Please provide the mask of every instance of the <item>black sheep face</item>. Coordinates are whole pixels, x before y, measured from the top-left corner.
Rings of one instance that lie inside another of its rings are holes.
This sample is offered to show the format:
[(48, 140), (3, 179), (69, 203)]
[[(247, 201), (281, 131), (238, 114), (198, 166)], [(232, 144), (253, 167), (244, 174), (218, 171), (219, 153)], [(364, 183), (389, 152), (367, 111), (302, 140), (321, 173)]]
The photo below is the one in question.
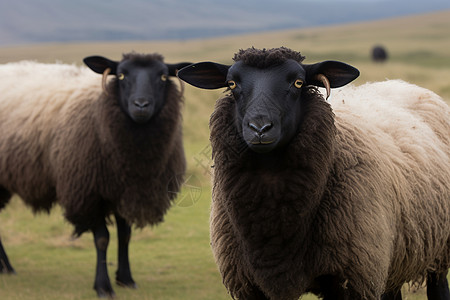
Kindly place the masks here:
[(295, 60), (288, 60), (281, 64), (263, 69), (249, 66), (240, 61), (231, 66), (227, 75), (227, 81), (236, 103), (236, 124), (238, 132), (242, 133), (242, 137), (250, 149), (259, 153), (265, 153), (282, 146), (292, 139), (299, 127), (302, 103), (301, 98), (303, 84), (305, 80), (305, 70)]
[(142, 124), (148, 122), (153, 116), (159, 112), (164, 105), (166, 96), (165, 94), (167, 83), (169, 76), (175, 76), (177, 70), (191, 63), (165, 64), (162, 60), (162, 56), (155, 54), (142, 55), (133, 53), (125, 55), (122, 61), (118, 62), (99, 56), (92, 56), (84, 59), (85, 64), (98, 73), (103, 74), (103, 83), (107, 75), (116, 75), (119, 91), (118, 99), (120, 107), (134, 122)]
[(124, 60), (117, 65), (117, 78), (119, 82), (120, 97), (119, 98), (120, 105), (125, 112), (137, 123), (145, 123), (150, 120), (152, 116), (160, 110), (164, 104), (165, 92), (168, 76), (168, 67), (160, 61), (154, 61), (148, 64), (141, 64), (128, 60)]
[[(178, 74), (179, 78), (197, 87), (211, 89), (229, 87), (235, 102), (236, 111), (235, 120), (230, 120), (230, 123), (235, 122), (238, 131), (251, 150), (260, 153), (267, 153), (285, 145), (296, 135), (301, 122), (302, 106), (306, 100), (308, 85), (327, 88), (327, 98), (330, 88), (340, 87), (350, 82), (359, 76), (359, 71), (353, 67), (344, 63), (335, 61), (327, 61), (307, 65), (289, 57), (272, 60), (274, 63), (264, 64), (264, 55), (277, 52), (277, 49), (265, 50), (257, 50), (251, 47), (250, 51), (256, 55), (246, 60), (239, 60), (231, 66), (210, 62), (202, 62), (188, 66), (180, 70)], [(263, 60), (260, 65), (257, 60)], [(286, 52), (284, 47), (281, 52)]]

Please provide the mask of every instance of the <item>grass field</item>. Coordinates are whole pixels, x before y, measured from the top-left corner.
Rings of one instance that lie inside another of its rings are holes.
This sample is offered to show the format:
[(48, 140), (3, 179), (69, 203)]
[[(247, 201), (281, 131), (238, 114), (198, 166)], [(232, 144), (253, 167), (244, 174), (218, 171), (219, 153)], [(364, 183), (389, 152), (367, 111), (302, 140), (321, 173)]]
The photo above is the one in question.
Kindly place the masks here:
[[(355, 66), (361, 71), (361, 77), (354, 82), (358, 85), (371, 81), (400, 78), (431, 89), (450, 101), (450, 11), (433, 14), (367, 23), (227, 37), (214, 39), (170, 42), (141, 42), (31, 45), (0, 48), (0, 63), (28, 59), (49, 62), (57, 61), (80, 64), (83, 57), (98, 54), (119, 60), (122, 53), (132, 50), (139, 52), (159, 52), (165, 55), (167, 62), (212, 60), (229, 64), (233, 55), (238, 49), (250, 47), (267, 48), (285, 46), (301, 51), (307, 57), (305, 64), (328, 59), (342, 60)], [(209, 231), (208, 224), (211, 187), (209, 173), (202, 167), (210, 164), (208, 157), (203, 154), (209, 144), (208, 120), (216, 99), (222, 91), (201, 91), (186, 85), (186, 102), (184, 112), (184, 136), (188, 165), (188, 176), (192, 175), (199, 188), (193, 202), (180, 202), (170, 210), (164, 223), (156, 227), (135, 231), (132, 239), (130, 252), (133, 275), (139, 286), (139, 290), (131, 290), (114, 287), (119, 299), (229, 299), (213, 260), (209, 246)], [(0, 299), (63, 299), (97, 299), (92, 289), (95, 264), (95, 252), (91, 235), (87, 234), (76, 240), (71, 239), (71, 226), (63, 219), (61, 210), (57, 207), (48, 215), (42, 214), (35, 216), (16, 197), (0, 215), (0, 234), (18, 276), (0, 276)], [(387, 47), (390, 57), (387, 64), (372, 64), (369, 54), (371, 47), (379, 42)], [(110, 275), (113, 279), (116, 266), (116, 249), (115, 228), (111, 226), (111, 240), (109, 254)], [(406, 285), (403, 299), (425, 299), (423, 288), (415, 293)], [(184, 190), (181, 196), (190, 197), (189, 190)], [(317, 299), (309, 295), (302, 299)]]

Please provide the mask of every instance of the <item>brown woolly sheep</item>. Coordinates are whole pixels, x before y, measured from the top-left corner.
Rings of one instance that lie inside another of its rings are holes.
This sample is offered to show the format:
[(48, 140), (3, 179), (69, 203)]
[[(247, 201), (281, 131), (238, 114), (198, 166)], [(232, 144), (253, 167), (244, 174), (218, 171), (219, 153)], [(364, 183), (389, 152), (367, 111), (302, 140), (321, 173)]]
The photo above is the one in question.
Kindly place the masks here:
[[(128, 248), (132, 224), (140, 227), (159, 223), (170, 206), (175, 194), (167, 191), (178, 191), (185, 171), (185, 160), (182, 139), (181, 119), (182, 94), (168, 77), (175, 76), (175, 71), (189, 63), (165, 64), (161, 55), (129, 53), (119, 62), (96, 56), (85, 58), (85, 63), (97, 73), (103, 74), (104, 92), (101, 87), (98, 75), (87, 68), (60, 64), (44, 64), (33, 62), (10, 63), (0, 66), (0, 74), (3, 78), (0, 85), (0, 209), (6, 205), (13, 194), (18, 194), (33, 211), (49, 211), (56, 202), (63, 207), (65, 216), (75, 227), (75, 234), (79, 235), (88, 230), (93, 231), (97, 253), (97, 267), (94, 287), (100, 297), (113, 297), (114, 293), (107, 272), (106, 255), (109, 239), (106, 221), (111, 215), (115, 215), (118, 231), (119, 254), (116, 281), (121, 286), (136, 287), (129, 267)], [(13, 273), (13, 269), (0, 242), (0, 272)], [(116, 76), (106, 86), (105, 79), (108, 74)]]
[(304, 56), (284, 47), (269, 50), (247, 49), (237, 53), (231, 66), (210, 62), (197, 63), (184, 68), (177, 74), (181, 79), (197, 87), (209, 89), (229, 87), (228, 93), (217, 102), (210, 120), (211, 140), (214, 163), (213, 194), (210, 223), (212, 249), (224, 283), (233, 299), (297, 299), (305, 293), (312, 292), (326, 299), (401, 299), (401, 286), (406, 282), (421, 282), (427, 277), (429, 299), (449, 299), (448, 286), (445, 276), (449, 267), (450, 205), (450, 109), (439, 96), (425, 89), (400, 81), (389, 81), (344, 88), (328, 104), (316, 87), (334, 88), (347, 84), (359, 75), (358, 70), (344, 63), (329, 61), (308, 65), (302, 63)]

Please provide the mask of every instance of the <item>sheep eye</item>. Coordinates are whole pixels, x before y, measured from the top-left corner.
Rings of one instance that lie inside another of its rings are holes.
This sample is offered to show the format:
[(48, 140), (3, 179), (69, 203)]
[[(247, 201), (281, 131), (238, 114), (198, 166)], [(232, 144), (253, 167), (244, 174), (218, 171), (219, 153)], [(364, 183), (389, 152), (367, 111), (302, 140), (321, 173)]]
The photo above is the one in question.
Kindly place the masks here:
[(237, 85), (235, 81), (231, 80), (229, 80), (228, 83), (228, 85), (231, 90), (235, 89)]
[(169, 78), (168, 77), (166, 74), (162, 74), (161, 76), (161, 80), (164, 81), (165, 81)]
[(123, 80), (125, 77), (126, 76), (122, 73), (119, 73), (117, 77), (118, 77), (119, 80)]
[(301, 79), (297, 79), (294, 83), (294, 86), (297, 88), (301, 88), (303, 84), (303, 81)]

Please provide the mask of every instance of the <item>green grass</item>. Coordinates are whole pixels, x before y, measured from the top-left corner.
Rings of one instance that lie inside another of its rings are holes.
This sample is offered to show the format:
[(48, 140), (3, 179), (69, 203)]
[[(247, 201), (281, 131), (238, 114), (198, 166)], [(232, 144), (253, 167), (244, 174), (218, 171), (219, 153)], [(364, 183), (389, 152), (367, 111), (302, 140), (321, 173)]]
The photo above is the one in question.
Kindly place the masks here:
[[(57, 207), (50, 216), (42, 214), (35, 217), (24, 206), (18, 198), (14, 198), (12, 202), (1, 216), (3, 242), (18, 274), (14, 276), (0, 275), (0, 299), (95, 299), (95, 293), (92, 289), (95, 266), (95, 253), (91, 234), (86, 234), (76, 240), (71, 240), (71, 227), (61, 216), (61, 210)], [(202, 187), (200, 199), (192, 206), (185, 207), (175, 206), (166, 217), (166, 221), (160, 226), (134, 231), (130, 250), (130, 257), (134, 278), (140, 287), (137, 291), (115, 287), (117, 296), (122, 299), (227, 299), (226, 292), (223, 287), (209, 248), (208, 220), (209, 216), (210, 189), (208, 185)], [(116, 230), (110, 225), (111, 239), (108, 255), (109, 271), (112, 280), (117, 266)]]
[[(141, 52), (159, 52), (164, 54), (167, 62), (211, 60), (229, 64), (233, 55), (238, 49), (253, 46), (260, 48), (286, 46), (300, 51), (307, 56), (306, 64), (328, 59), (339, 59), (360, 68), (361, 76), (354, 83), (358, 85), (370, 81), (400, 78), (433, 90), (449, 101), (450, 94), (450, 11), (429, 15), (367, 23), (237, 36), (204, 40), (165, 42), (139, 42), (32, 45), (0, 48), (0, 63), (25, 59), (32, 59), (44, 62), (53, 62), (57, 61), (80, 64), (83, 57), (97, 54), (119, 59), (122, 53), (134, 50)], [(210, 177), (203, 167), (211, 164), (207, 156), (201, 154), (209, 144), (208, 121), (216, 99), (223, 91), (203, 91), (185, 85), (184, 136), (189, 175), (194, 175), (201, 186), (201, 193), (195, 204), (185, 207), (186, 201), (172, 208), (161, 225), (134, 231), (130, 249), (130, 258), (134, 278), (140, 287), (137, 291), (114, 287), (119, 299), (230, 299), (222, 283), (209, 247), (209, 228), (208, 224), (211, 188)], [(14, 276), (0, 275), (0, 299), (68, 299), (97, 299), (93, 287), (95, 260), (95, 252), (91, 234), (86, 234), (76, 240), (71, 240), (72, 227), (63, 219), (61, 209), (56, 207), (50, 215), (42, 214), (35, 216), (16, 197), (0, 215), (0, 234), (12, 263), (18, 274)], [(370, 48), (377, 43), (383, 43), (389, 51), (390, 59), (387, 64), (375, 64), (370, 61)], [(115, 227), (111, 226), (111, 240), (108, 255), (110, 277), (114, 278), (117, 252)], [(404, 299), (425, 299), (424, 288), (418, 291), (405, 285)], [(309, 295), (302, 299), (317, 299)]]

